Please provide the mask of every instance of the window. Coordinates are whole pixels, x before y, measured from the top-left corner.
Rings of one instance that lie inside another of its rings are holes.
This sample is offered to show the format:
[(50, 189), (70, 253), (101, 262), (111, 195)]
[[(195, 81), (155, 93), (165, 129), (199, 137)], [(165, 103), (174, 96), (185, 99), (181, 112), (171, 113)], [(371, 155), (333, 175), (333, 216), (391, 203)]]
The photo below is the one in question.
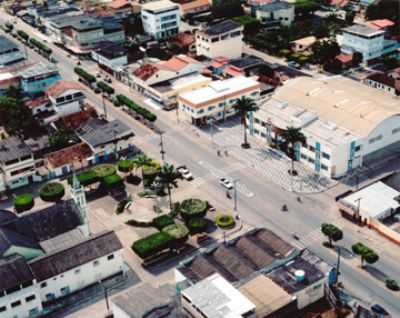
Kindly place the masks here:
[(47, 282), (42, 282), (44, 283), (41, 283), (40, 287), (43, 288), (47, 287)]
[(96, 259), (93, 263), (94, 268), (95, 267), (98, 266), (100, 262), (97, 260)]
[(355, 147), (355, 152), (357, 152), (361, 150), (361, 145), (359, 145)]
[(258, 92), (253, 92), (249, 95), (253, 96), (253, 97), (258, 95)]
[(328, 170), (328, 167), (326, 165), (322, 164), (321, 165), (321, 169), (324, 170)]
[(309, 159), (308, 157), (308, 162), (312, 163), (312, 164), (316, 161), (310, 157)]
[(313, 146), (309, 145), (308, 149), (312, 152), (316, 151), (315, 150), (315, 148)]
[(112, 255), (107, 256), (107, 260), (111, 260), (114, 259), (114, 254), (110, 254)]
[(305, 160), (307, 160), (307, 156), (305, 154), (301, 153), (301, 158)]
[(376, 142), (382, 139), (383, 138), (382, 134), (380, 135), (379, 135), (370, 139), (369, 140), (369, 144), (375, 143)]
[(11, 307), (13, 308), (17, 307), (21, 305), (21, 301), (19, 300), (11, 303)]
[(78, 268), (79, 269), (75, 269), (74, 273), (77, 274), (81, 273), (80, 272), (80, 269)]
[(0, 306), (0, 312), (3, 312), (7, 310), (6, 306), (2, 306), (1, 308)]
[(32, 301), (37, 298), (36, 297), (35, 295), (31, 295), (27, 297), (26, 296), (25, 301), (28, 302)]
[(322, 157), (325, 159), (329, 160), (330, 159), (330, 155), (324, 152), (322, 152)]
[(392, 134), (396, 134), (396, 133), (400, 132), (400, 127), (398, 127), (392, 130)]

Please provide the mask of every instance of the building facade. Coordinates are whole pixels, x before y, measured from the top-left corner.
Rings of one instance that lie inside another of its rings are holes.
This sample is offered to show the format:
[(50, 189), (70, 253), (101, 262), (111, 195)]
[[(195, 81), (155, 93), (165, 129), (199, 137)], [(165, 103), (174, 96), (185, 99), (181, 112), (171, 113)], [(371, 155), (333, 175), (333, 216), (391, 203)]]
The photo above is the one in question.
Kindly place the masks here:
[(294, 5), (287, 2), (281, 1), (275, 1), (277, 2), (272, 2), (268, 4), (261, 5), (255, 9), (255, 15), (258, 20), (264, 25), (271, 28), (283, 26), (290, 26), (294, 20), (295, 14)]
[(145, 33), (152, 36), (157, 40), (164, 39), (175, 36), (179, 33), (180, 22), (179, 5), (172, 2), (168, 0), (161, 0), (159, 1), (149, 2), (142, 5), (141, 16), (143, 26)]
[(231, 20), (227, 20), (213, 26), (209, 26), (206, 30), (196, 32), (196, 54), (200, 56), (204, 56), (210, 59), (213, 59), (217, 57), (225, 57), (231, 59), (242, 57), (243, 49), (243, 26)]
[(42, 93), (45, 91), (56, 82), (61, 79), (61, 77), (58, 71), (57, 67), (52, 64), (37, 63), (23, 70), (20, 74), (20, 78), (21, 88), (24, 93), (31, 95)]

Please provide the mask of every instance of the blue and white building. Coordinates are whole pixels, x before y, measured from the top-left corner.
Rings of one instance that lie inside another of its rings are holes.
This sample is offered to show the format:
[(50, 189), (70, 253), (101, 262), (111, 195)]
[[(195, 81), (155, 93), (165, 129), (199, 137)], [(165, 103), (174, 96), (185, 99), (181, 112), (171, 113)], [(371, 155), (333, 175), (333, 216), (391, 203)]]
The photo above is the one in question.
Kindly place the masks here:
[(295, 148), (295, 154), (298, 160), (319, 174), (334, 178), (339, 178), (362, 166), (367, 166), (385, 156), (397, 148), (400, 142), (400, 112), (398, 106), (398, 102), (389, 95), (344, 77), (335, 77), (327, 79), (317, 79), (301, 77), (287, 81), (283, 87), (277, 89), (273, 97), (261, 105), (260, 109), (249, 116), (248, 125), (250, 134), (263, 139), (268, 143), (275, 142), (279, 143), (283, 141), (280, 136), (283, 131), (290, 127), (300, 128), (307, 140), (305, 145), (298, 144)]
[(168, 38), (177, 35), (179, 31), (180, 23), (180, 9), (179, 5), (172, 2), (168, 0), (162, 0), (147, 3), (142, 5), (141, 13), (141, 17), (143, 26), (145, 33), (152, 36), (157, 40)]
[(39, 94), (44, 92), (56, 82), (61, 79), (61, 77), (56, 66), (52, 64), (47, 64), (40, 62), (29, 67), (20, 72), (20, 86), (24, 93), (31, 95)]

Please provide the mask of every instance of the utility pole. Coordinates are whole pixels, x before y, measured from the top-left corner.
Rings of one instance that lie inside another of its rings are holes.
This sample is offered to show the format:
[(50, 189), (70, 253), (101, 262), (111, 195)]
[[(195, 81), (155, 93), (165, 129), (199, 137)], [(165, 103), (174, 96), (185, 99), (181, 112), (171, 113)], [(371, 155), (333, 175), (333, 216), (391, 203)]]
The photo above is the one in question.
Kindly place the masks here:
[(160, 152), (163, 163), (164, 162), (165, 154), (163, 139), (163, 136), (164, 132), (161, 132), (159, 133), (160, 137)]
[(105, 101), (105, 95), (103, 91), (102, 95), (102, 99), (103, 107), (104, 118), (107, 119), (107, 113)]
[(178, 125), (180, 121), (179, 120), (179, 103), (176, 107), (176, 118)]
[(362, 199), (362, 197), (360, 197), (354, 201), (357, 202), (357, 211), (356, 218), (357, 216), (357, 221), (359, 224), (360, 214), (360, 203)]
[(336, 269), (337, 273), (337, 279), (340, 274), (340, 269), (341, 253), (341, 248), (338, 248), (337, 251), (338, 254), (337, 263)]
[(235, 179), (234, 181), (233, 179), (234, 189), (234, 210), (236, 214), (237, 212), (237, 183), (239, 180), (240, 179)]
[(104, 287), (104, 295), (106, 303), (107, 313), (108, 313), (110, 309), (109, 306), (108, 294), (108, 290), (107, 287)]

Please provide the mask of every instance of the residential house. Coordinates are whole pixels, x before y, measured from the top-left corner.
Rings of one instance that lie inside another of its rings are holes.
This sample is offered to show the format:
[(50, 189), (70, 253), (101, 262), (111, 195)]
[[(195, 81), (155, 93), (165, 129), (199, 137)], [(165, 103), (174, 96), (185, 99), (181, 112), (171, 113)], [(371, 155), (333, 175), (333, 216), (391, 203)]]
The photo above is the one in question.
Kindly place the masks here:
[(193, 34), (187, 33), (180, 33), (175, 37), (170, 39), (169, 42), (177, 46), (181, 51), (183, 53), (187, 54), (187, 53), (195, 55), (196, 51), (195, 37)]
[(169, 38), (174, 36), (179, 33), (180, 24), (179, 5), (172, 2), (168, 0), (160, 0), (146, 3), (142, 5), (141, 16), (143, 27), (146, 34), (150, 35), (157, 40)]
[(295, 16), (295, 12), (294, 5), (289, 3), (285, 1), (277, 1), (266, 4), (260, 6), (255, 9), (255, 16), (265, 27), (269, 29), (278, 28), (281, 26), (290, 26), (294, 20)]
[(170, 105), (169, 97), (165, 97), (163, 93), (157, 87), (168, 85), (171, 86), (172, 81), (175, 81), (179, 79), (183, 79), (189, 76), (192, 76), (200, 73), (203, 68), (203, 64), (196, 60), (186, 55), (182, 54), (175, 56), (168, 60), (153, 64), (145, 64), (134, 71), (131, 80), (136, 90), (153, 100), (155, 102), (161, 105)]
[(400, 72), (392, 71), (393, 72), (383, 73), (377, 72), (368, 76), (367, 77), (363, 82), (369, 86), (389, 93), (395, 96), (399, 96), (400, 94)]
[(317, 173), (332, 178), (338, 178), (350, 173), (358, 167), (375, 162), (388, 150), (394, 148), (400, 139), (400, 119), (397, 106), (393, 101), (393, 97), (384, 92), (375, 91), (365, 85), (344, 77), (336, 77), (328, 79), (315, 79), (303, 77), (299, 77), (285, 82), (283, 86), (278, 87), (272, 98), (261, 105), (260, 109), (249, 117), (248, 127), (251, 134), (264, 140), (268, 143), (278, 143), (283, 142), (279, 135), (288, 127), (300, 128), (308, 141), (303, 145), (297, 144), (295, 148), (295, 155), (297, 159), (311, 168)]
[(205, 30), (199, 31), (196, 32), (196, 51), (197, 55), (206, 57), (210, 59), (213, 59), (217, 57), (225, 57), (231, 59), (242, 57), (243, 49), (243, 26), (240, 24), (231, 20), (227, 20), (217, 24), (208, 26)]
[(195, 90), (183, 93), (178, 96), (179, 109), (184, 116), (192, 122), (192, 124), (199, 125), (207, 124), (211, 120), (220, 120), (234, 115), (236, 112), (233, 107), (236, 102), (236, 100), (242, 97), (248, 97), (258, 101), (260, 94), (260, 84), (258, 81), (242, 76), (238, 76), (224, 80), (220, 80), (212, 82), (205, 87)]
[(366, 25), (374, 29), (378, 30), (382, 30), (386, 31), (390, 28), (396, 25), (395, 24), (393, 21), (392, 21), (388, 19), (379, 19), (375, 20), (371, 20), (366, 22)]
[(25, 60), (26, 58), (25, 52), (16, 44), (3, 35), (0, 35), (0, 68), (4, 68)]
[(20, 85), (23, 92), (29, 95), (33, 95), (40, 94), (44, 92), (51, 86), (56, 82), (61, 79), (58, 69), (54, 64), (46, 64), (42, 62), (31, 65), (24, 69), (19, 73), (21, 85)]
[(189, 18), (197, 14), (206, 12), (210, 10), (211, 8), (211, 4), (209, 0), (174, 0), (175, 3), (179, 3), (180, 10), (180, 14), (182, 18)]
[(133, 3), (127, 0), (113, 0), (106, 5), (108, 11), (113, 15), (128, 16), (132, 14), (133, 12)]
[(14, 72), (2, 72), (4, 73), (0, 73), (0, 96), (4, 95), (6, 92), (10, 87), (19, 88), (20, 84), (20, 79), (18, 75)]
[(42, 116), (53, 115), (54, 113), (51, 103), (47, 96), (46, 95), (44, 96), (40, 96), (33, 99), (29, 99), (29, 100), (25, 102), (25, 106), (31, 110), (33, 115), (36, 116)]
[(111, 158), (117, 158), (121, 155), (125, 155), (134, 151), (136, 151), (136, 149), (132, 142), (134, 134), (129, 127), (119, 120), (108, 121), (96, 118), (91, 118), (77, 129), (77, 134), (82, 141), (89, 145), (93, 153), (93, 155), (87, 159), (90, 164), (95, 164), (100, 162), (107, 161)]
[(3, 180), (3, 189), (0, 189), (0, 193), (8, 189), (14, 189), (28, 184), (32, 181), (32, 177), (35, 173), (35, 161), (32, 152), (26, 144), (15, 137), (12, 137), (0, 140), (0, 176)]
[(309, 36), (291, 42), (291, 50), (295, 52), (305, 52), (310, 51), (313, 45), (317, 42), (317, 38), (314, 36)]
[(117, 78), (121, 77), (124, 70), (124, 66), (128, 64), (128, 60), (127, 49), (115, 43), (111, 42), (107, 42), (99, 45), (98, 49), (92, 51), (91, 54), (92, 59), (97, 62), (99, 67), (112, 75)]

